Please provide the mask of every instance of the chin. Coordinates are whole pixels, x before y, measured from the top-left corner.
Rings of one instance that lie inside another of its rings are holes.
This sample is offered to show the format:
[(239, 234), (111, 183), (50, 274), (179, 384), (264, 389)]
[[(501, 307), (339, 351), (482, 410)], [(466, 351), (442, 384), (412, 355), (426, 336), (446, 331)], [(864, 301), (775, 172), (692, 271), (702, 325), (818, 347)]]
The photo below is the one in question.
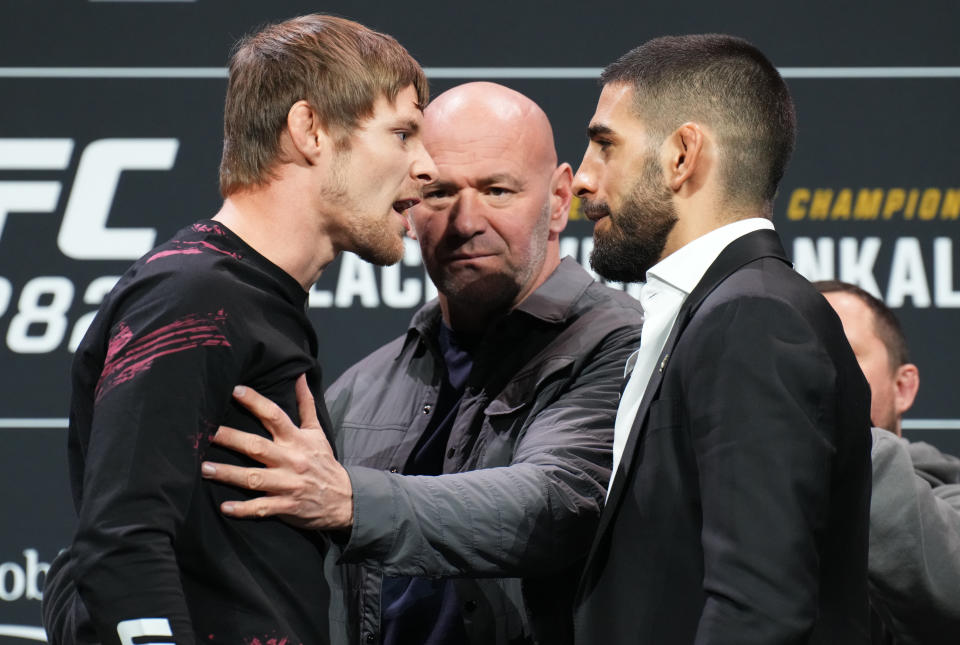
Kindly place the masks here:
[(506, 310), (519, 292), (519, 287), (514, 277), (499, 273), (474, 273), (470, 275), (462, 273), (456, 275), (446, 274), (438, 287), (447, 297), (485, 309), (502, 307)]
[(398, 263), (403, 257), (405, 249), (402, 236), (398, 236), (387, 240), (382, 240), (377, 244), (373, 244), (356, 249), (355, 252), (360, 258), (372, 264), (379, 266), (386, 266)]

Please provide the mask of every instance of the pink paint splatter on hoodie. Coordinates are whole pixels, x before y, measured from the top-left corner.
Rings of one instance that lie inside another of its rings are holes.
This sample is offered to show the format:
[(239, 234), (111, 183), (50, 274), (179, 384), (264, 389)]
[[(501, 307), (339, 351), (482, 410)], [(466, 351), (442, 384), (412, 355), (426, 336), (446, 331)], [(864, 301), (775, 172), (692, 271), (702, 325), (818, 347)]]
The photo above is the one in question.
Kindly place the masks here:
[(123, 322), (119, 323), (109, 342), (105, 363), (96, 387), (95, 400), (100, 401), (104, 395), (116, 386), (131, 380), (150, 369), (154, 361), (161, 357), (205, 346), (231, 347), (222, 331), (221, 324), (228, 316), (221, 310), (216, 313), (188, 315), (135, 340), (129, 327)]

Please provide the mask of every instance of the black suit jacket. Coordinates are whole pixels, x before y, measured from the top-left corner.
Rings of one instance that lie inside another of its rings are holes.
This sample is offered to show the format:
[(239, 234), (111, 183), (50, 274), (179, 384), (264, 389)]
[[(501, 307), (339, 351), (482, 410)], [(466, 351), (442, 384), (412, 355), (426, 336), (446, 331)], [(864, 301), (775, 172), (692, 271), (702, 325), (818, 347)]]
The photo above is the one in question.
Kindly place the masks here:
[(763, 229), (738, 238), (723, 251), (686, 300), (649, 383), (624, 450), (578, 592), (575, 617), (577, 642), (584, 645), (637, 643), (653, 645), (815, 643), (846, 645), (869, 642), (866, 575), (870, 486), (869, 390), (833, 310), (808, 282), (792, 270), (775, 232)]

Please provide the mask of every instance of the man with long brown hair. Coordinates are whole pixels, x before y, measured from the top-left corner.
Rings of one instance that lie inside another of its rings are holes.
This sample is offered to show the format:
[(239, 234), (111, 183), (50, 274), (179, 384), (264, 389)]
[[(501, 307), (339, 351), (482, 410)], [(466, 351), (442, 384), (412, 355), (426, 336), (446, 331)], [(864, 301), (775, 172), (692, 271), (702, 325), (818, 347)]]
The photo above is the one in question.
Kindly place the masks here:
[[(329, 596), (321, 569), (327, 544), (320, 535), (271, 518), (249, 523), (224, 520), (217, 507), (238, 495), (231, 488), (200, 479), (200, 462), (207, 457), (238, 464), (239, 457), (209, 444), (211, 434), (221, 422), (266, 435), (264, 428), (230, 400), (235, 383), (251, 384), (295, 416), (294, 381), (303, 372), (316, 392), (320, 386), (316, 335), (304, 313), (308, 289), (340, 251), (352, 251), (373, 263), (392, 263), (401, 259), (407, 222), (404, 212), (419, 201), (421, 184), (432, 181), (436, 170), (418, 135), (428, 88), (422, 69), (393, 38), (340, 18), (311, 15), (272, 25), (240, 42), (232, 58), (225, 107), (224, 148), (219, 180), (225, 203), (215, 216), (187, 227), (133, 265), (106, 300), (75, 356), (70, 433), (71, 479), (79, 525), (73, 543), (52, 566), (46, 592), (44, 620), (51, 643), (326, 643), (326, 600)], [(316, 397), (319, 418), (329, 419), (321, 397)], [(346, 480), (331, 491), (350, 491)]]

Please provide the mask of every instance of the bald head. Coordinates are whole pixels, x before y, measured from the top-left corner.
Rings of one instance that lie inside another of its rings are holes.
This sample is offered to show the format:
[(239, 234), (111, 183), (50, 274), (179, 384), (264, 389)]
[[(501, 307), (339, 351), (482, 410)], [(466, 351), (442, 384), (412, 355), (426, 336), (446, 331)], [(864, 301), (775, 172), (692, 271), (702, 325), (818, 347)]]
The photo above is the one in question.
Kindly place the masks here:
[(422, 202), (411, 211), (413, 228), (419, 239), (423, 260), (437, 288), (445, 321), (455, 330), (482, 331), (489, 320), (510, 310), (540, 286), (559, 264), (559, 236), (566, 223), (571, 197), (572, 172), (568, 163), (558, 165), (551, 126), (545, 113), (532, 100), (511, 89), (493, 83), (479, 82), (458, 86), (438, 96), (424, 111), (423, 143), (437, 166), (437, 178), (425, 187)]
[(510, 88), (490, 82), (473, 82), (457, 86), (437, 96), (424, 111), (425, 146), (433, 155), (433, 145), (442, 148), (457, 147), (468, 151), (476, 145), (487, 146), (499, 143), (522, 150), (524, 154), (522, 162), (531, 164), (537, 171), (552, 172), (558, 164), (552, 129), (547, 115), (533, 100)]

